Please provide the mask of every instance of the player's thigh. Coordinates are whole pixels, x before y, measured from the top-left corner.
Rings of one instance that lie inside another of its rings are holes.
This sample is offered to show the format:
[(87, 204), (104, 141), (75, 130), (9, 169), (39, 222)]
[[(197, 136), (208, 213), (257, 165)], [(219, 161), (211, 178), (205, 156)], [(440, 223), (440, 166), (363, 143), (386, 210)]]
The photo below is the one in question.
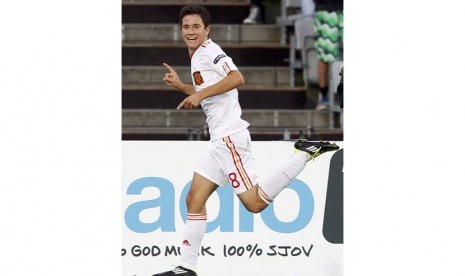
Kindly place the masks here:
[[(202, 208), (205, 206), (206, 202), (211, 195), (218, 187), (215, 183), (208, 179), (197, 173), (194, 174), (190, 189), (187, 196), (186, 201), (189, 212), (197, 212), (195, 211)], [(189, 210), (194, 209), (196, 210)]]

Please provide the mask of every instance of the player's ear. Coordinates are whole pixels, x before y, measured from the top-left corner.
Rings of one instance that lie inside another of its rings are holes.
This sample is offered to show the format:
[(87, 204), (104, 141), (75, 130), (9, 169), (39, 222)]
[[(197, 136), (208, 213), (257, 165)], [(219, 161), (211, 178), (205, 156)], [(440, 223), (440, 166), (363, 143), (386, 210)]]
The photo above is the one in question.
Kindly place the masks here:
[(210, 34), (210, 25), (208, 26), (206, 26), (205, 29), (207, 31), (207, 35), (209, 38)]

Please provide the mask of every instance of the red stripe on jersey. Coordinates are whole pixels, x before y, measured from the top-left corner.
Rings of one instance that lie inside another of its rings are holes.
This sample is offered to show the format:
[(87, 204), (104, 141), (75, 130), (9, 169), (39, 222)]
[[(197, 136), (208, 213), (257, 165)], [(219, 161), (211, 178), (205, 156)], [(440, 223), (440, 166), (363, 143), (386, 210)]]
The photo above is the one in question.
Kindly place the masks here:
[(253, 186), (243, 166), (242, 160), (241, 160), (240, 156), (237, 151), (229, 136), (223, 139), (226, 143), (227, 146), (231, 152), (234, 163), (235, 166), (247, 190), (251, 189)]
[(228, 64), (226, 63), (228, 62), (224, 62), (222, 66), (225, 72), (228, 74), (232, 71), (231, 70)]

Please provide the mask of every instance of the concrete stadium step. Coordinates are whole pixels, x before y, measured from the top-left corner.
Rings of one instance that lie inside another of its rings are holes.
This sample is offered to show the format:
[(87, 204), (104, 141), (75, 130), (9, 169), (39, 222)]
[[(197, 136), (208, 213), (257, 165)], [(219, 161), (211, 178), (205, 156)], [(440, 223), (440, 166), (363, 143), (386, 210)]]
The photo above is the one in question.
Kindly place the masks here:
[(182, 7), (187, 4), (200, 4), (209, 10), (213, 24), (241, 24), (244, 18), (248, 16), (250, 10), (247, 1), (205, 1), (168, 1), (164, 0), (160, 1), (126, 1), (128, 0), (122, 2), (122, 23), (178, 23), (179, 12)]
[[(209, 140), (209, 137), (203, 111), (199, 110), (142, 110), (123, 110), (122, 119), (122, 140)], [(327, 111), (305, 110), (306, 111), (286, 110), (244, 110), (242, 117), (251, 124), (249, 128), (253, 140), (271, 140), (294, 139), (303, 137), (314, 140), (318, 140), (343, 141), (343, 133), (341, 129), (328, 129), (328, 116)]]
[[(224, 42), (247, 43), (267, 42), (276, 43), (280, 42), (281, 32), (280, 27), (276, 25), (253, 25), (231, 24), (214, 24), (211, 29), (210, 35), (214, 41), (220, 43)], [(177, 24), (123, 24), (123, 42), (176, 42), (183, 41), (181, 35), (180, 26)]]
[[(243, 110), (248, 109), (291, 109), (302, 110), (306, 109), (306, 87), (271, 86), (255, 85), (244, 85), (239, 88), (239, 97), (241, 106)], [(127, 85), (123, 86), (122, 95), (122, 109), (175, 109), (178, 105), (186, 96), (186, 95), (167, 86), (159, 84), (148, 87), (145, 85)]]
[[(190, 66), (190, 60), (187, 49), (184, 42), (174, 42), (170, 43), (156, 42), (139, 42), (135, 43), (123, 43), (122, 52), (122, 66), (160, 66), (163, 62), (176, 66)], [(289, 47), (278, 43), (264, 43), (222, 43), (221, 47), (234, 61), (236, 65), (245, 66), (289, 66)]]
[[(321, 140), (330, 141), (343, 141), (343, 131), (340, 129), (330, 129), (324, 128), (320, 129), (314, 128), (290, 128), (248, 127), (249, 131), (251, 135), (252, 141), (269, 141), (286, 140), (302, 138), (306, 138), (315, 141)], [(188, 140), (201, 140), (206, 141), (210, 139), (208, 132), (205, 131), (205, 128), (179, 127), (153, 127), (149, 128), (143, 127), (140, 128), (135, 127), (131, 128), (122, 128), (122, 140), (135, 140), (139, 141), (148, 140), (179, 140), (183, 141)]]
[[(128, 110), (122, 110), (122, 125), (123, 129), (138, 128), (184, 127), (200, 128), (204, 128), (206, 124), (206, 118), (203, 110), (184, 110), (166, 109), (150, 110), (146, 109)], [(274, 110), (243, 110), (242, 118), (250, 123), (253, 128), (265, 127), (294, 128), (328, 128), (328, 110), (282, 110), (276, 109)]]
[(197, 5), (218, 5), (243, 4), (247, 4), (249, 0), (122, 0), (123, 5), (124, 4), (147, 4), (170, 5), (174, 4), (179, 5), (190, 5), (188, 4)]
[[(289, 71), (288, 67), (252, 67), (242, 66), (239, 68), (244, 78), (247, 85), (258, 85), (267, 86), (288, 85), (289, 83)], [(132, 85), (144, 84), (149, 85), (160, 84), (164, 85), (163, 78), (167, 70), (162, 66), (129, 66), (122, 68), (122, 81), (123, 85)], [(192, 81), (190, 67), (184, 66), (179, 66), (174, 68), (183, 82), (189, 83)]]

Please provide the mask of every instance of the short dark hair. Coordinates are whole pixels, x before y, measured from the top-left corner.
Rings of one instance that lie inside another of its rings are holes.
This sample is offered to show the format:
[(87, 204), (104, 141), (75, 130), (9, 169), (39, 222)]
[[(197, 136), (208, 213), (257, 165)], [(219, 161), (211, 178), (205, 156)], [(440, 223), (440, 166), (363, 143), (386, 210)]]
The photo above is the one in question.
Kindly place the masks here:
[(180, 11), (179, 18), (179, 24), (182, 25), (182, 19), (187, 15), (189, 15), (196, 14), (200, 16), (205, 26), (205, 28), (209, 26), (211, 23), (211, 18), (209, 13), (204, 7), (195, 5), (188, 5), (183, 7)]

